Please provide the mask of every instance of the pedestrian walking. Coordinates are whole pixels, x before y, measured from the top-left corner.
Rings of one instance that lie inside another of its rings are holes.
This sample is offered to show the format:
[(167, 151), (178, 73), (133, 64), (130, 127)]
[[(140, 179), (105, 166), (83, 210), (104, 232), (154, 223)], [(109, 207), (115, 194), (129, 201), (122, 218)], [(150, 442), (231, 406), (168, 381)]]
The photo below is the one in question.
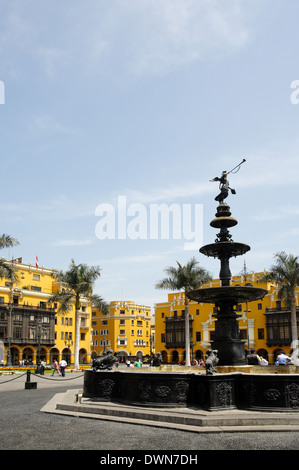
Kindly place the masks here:
[(56, 370), (59, 376), (61, 375), (61, 374), (59, 370), (59, 365), (56, 359), (54, 361), (54, 369), (52, 375), (53, 377)]
[(67, 362), (63, 359), (59, 362), (60, 370), (61, 368), (61, 373), (62, 377), (65, 377), (65, 369), (67, 366)]

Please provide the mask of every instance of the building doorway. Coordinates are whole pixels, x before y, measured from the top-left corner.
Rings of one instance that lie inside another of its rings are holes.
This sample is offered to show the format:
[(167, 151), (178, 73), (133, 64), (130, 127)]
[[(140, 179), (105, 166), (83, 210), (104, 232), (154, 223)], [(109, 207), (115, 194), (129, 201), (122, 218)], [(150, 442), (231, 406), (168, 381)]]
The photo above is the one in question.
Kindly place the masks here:
[(119, 362), (122, 363), (126, 363), (128, 359), (128, 357), (129, 357), (127, 352), (122, 350), (123, 351), (117, 351), (116, 354), (117, 357)]
[(12, 365), (19, 365), (19, 350), (17, 348), (13, 347), (11, 349), (11, 357)]
[(24, 362), (24, 365), (32, 365), (33, 363), (33, 352), (31, 348), (27, 347), (23, 350), (22, 358)]
[(54, 363), (54, 359), (59, 360), (59, 352), (57, 348), (53, 348), (50, 352), (50, 364), (53, 364)]
[(84, 349), (80, 349), (79, 354), (79, 362), (80, 364), (84, 364), (87, 363), (87, 351)]
[(178, 351), (174, 350), (172, 353), (172, 357), (171, 362), (175, 364), (177, 364), (179, 360), (179, 356)]
[(62, 355), (62, 359), (64, 359), (67, 363), (69, 366), (71, 362), (71, 352), (69, 348), (65, 348), (64, 350), (63, 348)]

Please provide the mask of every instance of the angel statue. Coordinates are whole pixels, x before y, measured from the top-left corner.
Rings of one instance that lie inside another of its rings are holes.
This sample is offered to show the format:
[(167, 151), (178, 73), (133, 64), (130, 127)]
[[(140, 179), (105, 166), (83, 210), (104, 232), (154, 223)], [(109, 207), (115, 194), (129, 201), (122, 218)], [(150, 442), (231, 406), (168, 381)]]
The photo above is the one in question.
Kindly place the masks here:
[(219, 181), (219, 185), (220, 193), (214, 199), (220, 203), (224, 203), (223, 202), (228, 196), (230, 190), (232, 194), (236, 194), (236, 191), (229, 186), (229, 182), (227, 178), (228, 174), (235, 170), (236, 173), (239, 169), (241, 164), (245, 162), (247, 160), (243, 159), (243, 161), (229, 172), (225, 171), (223, 171), (221, 177), (216, 177), (210, 180), (211, 182), (218, 181)]

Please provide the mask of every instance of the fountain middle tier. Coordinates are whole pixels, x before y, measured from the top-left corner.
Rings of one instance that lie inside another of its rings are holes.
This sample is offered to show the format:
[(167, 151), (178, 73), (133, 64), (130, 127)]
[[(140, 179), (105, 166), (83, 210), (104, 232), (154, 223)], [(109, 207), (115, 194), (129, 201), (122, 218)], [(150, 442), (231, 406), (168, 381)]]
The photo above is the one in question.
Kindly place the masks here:
[(244, 342), (240, 340), (238, 320), (236, 319), (239, 315), (234, 307), (238, 304), (245, 302), (249, 302), (261, 299), (266, 295), (268, 291), (262, 288), (247, 286), (235, 286), (223, 285), (219, 287), (204, 288), (188, 291), (187, 294), (188, 298), (199, 303), (210, 303), (216, 306), (217, 312), (214, 312), (215, 322), (215, 329), (214, 338), (212, 342), (212, 348), (219, 352), (219, 365), (246, 365), (245, 357)]
[(229, 241), (223, 242), (218, 242), (206, 245), (201, 247), (199, 251), (203, 254), (207, 256), (221, 259), (221, 258), (225, 257), (229, 258), (239, 256), (244, 254), (250, 250), (250, 246), (246, 244), (237, 242)]
[(256, 287), (246, 286), (223, 286), (221, 287), (217, 287), (205, 288), (194, 290), (188, 291), (187, 295), (190, 300), (193, 300), (199, 303), (211, 303), (217, 305), (229, 300), (231, 301), (234, 306), (240, 303), (249, 302), (261, 299), (266, 295), (268, 291), (264, 289)]

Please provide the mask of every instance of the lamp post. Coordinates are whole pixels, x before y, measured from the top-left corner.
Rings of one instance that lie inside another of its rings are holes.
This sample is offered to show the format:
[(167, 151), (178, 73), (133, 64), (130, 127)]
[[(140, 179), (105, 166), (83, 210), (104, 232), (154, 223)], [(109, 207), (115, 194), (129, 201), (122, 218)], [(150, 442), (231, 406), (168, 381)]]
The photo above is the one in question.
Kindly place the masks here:
[(8, 338), (8, 342), (7, 361), (7, 367), (12, 367), (12, 357), (11, 350), (12, 330), (12, 323), (13, 303), (13, 281), (11, 281), (11, 285), (10, 300), (8, 308), (9, 312), (8, 332), (9, 333)]
[(194, 359), (194, 347), (197, 343), (197, 341), (193, 342), (193, 338), (192, 337), (190, 342), (191, 354), (191, 366)]
[(40, 374), (41, 372), (41, 362), (40, 358), (41, 348), (41, 340), (42, 326), (42, 322), (40, 318), (37, 322), (37, 328), (36, 335), (38, 343), (37, 350), (37, 360), (36, 362), (37, 366), (35, 372), (36, 374)]
[(247, 324), (247, 338), (248, 352), (248, 354), (250, 350), (250, 346), (249, 329), (249, 317), (248, 313), (252, 311), (248, 309), (248, 304), (246, 301), (246, 308)]
[(71, 362), (71, 346), (73, 345), (73, 341), (69, 339), (65, 340), (64, 342), (69, 351), (69, 355), (68, 359), (70, 360), (67, 360), (68, 364), (72, 363)]
[(12, 363), (11, 348), (11, 328), (12, 310), (12, 304), (10, 301), (9, 310), (9, 332), (8, 343), (7, 360), (7, 367), (12, 367)]
[[(14, 277), (12, 277), (10, 283), (10, 300), (8, 308), (9, 313), (8, 330), (8, 342), (7, 361), (7, 365), (8, 367), (12, 367), (12, 356), (11, 352), (12, 332), (12, 323), (13, 303), (13, 298), (14, 286), (13, 288), (14, 281), (14, 279), (17, 284), (18, 280)], [(14, 272), (14, 260), (11, 261), (11, 262), (13, 270)], [(23, 274), (25, 273), (21, 272), (22, 276), (22, 279), (24, 279)]]
[(153, 359), (153, 351), (154, 339), (154, 335), (151, 334), (150, 337), (150, 365), (152, 365)]
[(37, 374), (41, 374), (43, 375), (44, 368), (41, 364), (41, 339), (43, 335), (43, 340), (47, 339), (48, 332), (48, 328), (44, 326), (42, 326), (42, 319), (43, 318), (39, 317), (36, 324), (36, 328), (37, 348), (37, 357), (36, 361), (37, 367), (35, 373)]
[(41, 363), (40, 362), (41, 343), (41, 331), (42, 325), (41, 320), (40, 318), (37, 324), (37, 337), (38, 341), (37, 356), (37, 364)]

